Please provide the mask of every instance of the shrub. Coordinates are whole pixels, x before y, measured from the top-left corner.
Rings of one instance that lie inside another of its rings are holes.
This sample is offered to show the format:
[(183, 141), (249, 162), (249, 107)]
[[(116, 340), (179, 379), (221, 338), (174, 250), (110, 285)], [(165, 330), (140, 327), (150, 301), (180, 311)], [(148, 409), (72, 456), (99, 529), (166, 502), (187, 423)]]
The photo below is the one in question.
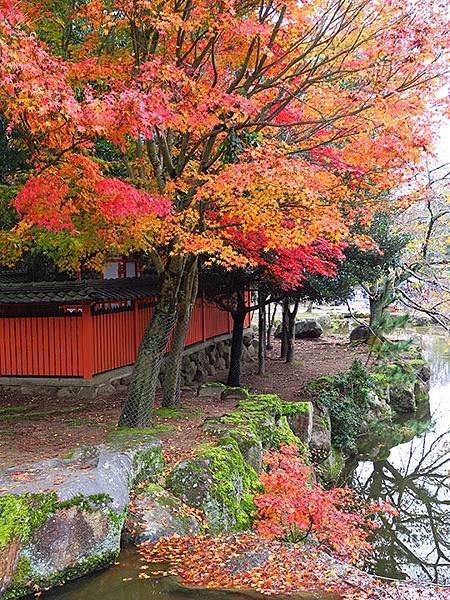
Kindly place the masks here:
[(368, 539), (377, 525), (373, 519), (374, 514), (381, 511), (393, 514), (391, 507), (386, 503), (370, 505), (359, 500), (353, 491), (348, 488), (333, 488), (327, 491), (315, 481), (311, 467), (306, 466), (298, 454), (298, 448), (294, 445), (281, 447), (280, 451), (272, 451), (266, 454), (265, 460), (268, 470), (260, 475), (260, 480), (264, 488), (264, 492), (256, 494), (254, 501), (258, 512), (255, 528), (258, 534), (271, 539), (280, 539), (293, 542), (299, 542), (310, 536), (336, 555), (354, 561), (367, 554), (372, 547)]
[(368, 411), (370, 395), (375, 393), (376, 383), (360, 360), (355, 359), (349, 370), (334, 377), (327, 377), (322, 386), (319, 385), (318, 399), (328, 410), (330, 415), (332, 443), (336, 448), (346, 453), (353, 453), (356, 449), (356, 439), (360, 432)]

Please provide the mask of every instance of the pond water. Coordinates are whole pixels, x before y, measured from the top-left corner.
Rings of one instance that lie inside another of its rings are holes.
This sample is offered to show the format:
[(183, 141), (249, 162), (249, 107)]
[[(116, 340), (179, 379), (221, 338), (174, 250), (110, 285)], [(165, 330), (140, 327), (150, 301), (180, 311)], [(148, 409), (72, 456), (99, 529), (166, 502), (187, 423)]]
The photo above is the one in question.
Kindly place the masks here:
[[(409, 577), (418, 580), (450, 584), (450, 491), (449, 487), (450, 453), (450, 341), (442, 336), (423, 334), (421, 340), (425, 354), (432, 367), (429, 407), (425, 405), (415, 421), (403, 419), (389, 435), (383, 431), (377, 439), (370, 439), (368, 446), (375, 443), (377, 447), (367, 455), (348, 461), (344, 475), (354, 488), (365, 497), (389, 500), (399, 511), (399, 515), (384, 522), (374, 538), (375, 553), (367, 569), (379, 575), (400, 579)], [(161, 577), (149, 579), (138, 579), (140, 563), (135, 550), (127, 549), (122, 552), (115, 567), (70, 583), (45, 595), (47, 600), (89, 600), (107, 598), (111, 600), (244, 600), (267, 598), (256, 593), (184, 588), (174, 577)], [(313, 594), (298, 594), (295, 598), (307, 600), (318, 600), (326, 596)], [(161, 564), (154, 568), (160, 572)]]
[[(387, 500), (399, 510), (399, 516), (385, 521), (375, 536), (375, 549), (372, 562), (367, 569), (379, 575), (399, 579), (409, 578), (443, 584), (450, 584), (450, 343), (449, 339), (439, 335), (421, 334), (420, 339), (426, 357), (431, 364), (430, 399), (429, 406), (423, 406), (418, 421), (403, 419), (392, 432), (381, 432), (377, 440), (371, 439), (367, 442), (368, 454), (347, 462), (347, 480), (363, 497)], [(378, 442), (377, 447), (373, 448), (374, 443)]]
[[(139, 568), (141, 564), (135, 550), (131, 549), (124, 549), (121, 553), (116, 566), (71, 582), (60, 589), (49, 592), (45, 595), (45, 600), (181, 600), (267, 600), (267, 596), (252, 591), (212, 590), (201, 588), (189, 588), (181, 585), (175, 577), (157, 577), (149, 579), (139, 579)], [(277, 600), (334, 600), (336, 595), (330, 594), (325, 595), (319, 594), (302, 593), (289, 596), (281, 595), (276, 596)], [(164, 567), (159, 564), (154, 567), (159, 573)], [(145, 570), (150, 574), (152, 570)]]

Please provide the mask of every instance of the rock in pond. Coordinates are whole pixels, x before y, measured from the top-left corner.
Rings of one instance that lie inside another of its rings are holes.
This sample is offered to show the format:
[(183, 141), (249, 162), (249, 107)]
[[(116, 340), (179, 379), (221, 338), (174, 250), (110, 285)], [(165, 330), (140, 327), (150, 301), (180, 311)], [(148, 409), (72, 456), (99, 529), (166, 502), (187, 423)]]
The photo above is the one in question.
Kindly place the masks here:
[(389, 401), (392, 408), (398, 413), (412, 413), (416, 411), (417, 407), (414, 391), (414, 385), (396, 385), (389, 388)]
[(36, 589), (54, 586), (112, 563), (120, 550), (121, 532), (129, 502), (131, 487), (143, 478), (156, 480), (163, 469), (161, 443), (149, 433), (123, 431), (112, 437), (108, 444), (77, 450), (70, 459), (53, 459), (18, 466), (0, 473), (0, 527), (0, 553), (5, 559), (0, 570), (0, 589), (4, 594), (3, 599), (10, 599), (28, 595), (34, 585)]
[(166, 483), (168, 489), (189, 506), (203, 511), (211, 534), (248, 527), (250, 523), (250, 514), (254, 509), (252, 498), (252, 494), (259, 484), (256, 472), (244, 460), (236, 442), (227, 438), (223, 444), (219, 444), (206, 450), (198, 456), (179, 463), (168, 476)]

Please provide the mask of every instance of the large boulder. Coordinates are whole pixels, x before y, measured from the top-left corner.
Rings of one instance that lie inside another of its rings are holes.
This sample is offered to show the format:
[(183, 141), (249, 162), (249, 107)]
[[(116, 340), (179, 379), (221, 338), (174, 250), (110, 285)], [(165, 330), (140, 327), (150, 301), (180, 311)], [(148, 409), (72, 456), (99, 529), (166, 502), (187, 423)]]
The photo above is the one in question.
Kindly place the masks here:
[(296, 322), (295, 327), (295, 335), (296, 339), (314, 339), (318, 338), (323, 334), (323, 330), (320, 324), (317, 320), (313, 319), (303, 319)]
[(252, 497), (253, 493), (258, 486), (257, 474), (244, 460), (237, 444), (232, 440), (227, 438), (224, 443), (208, 449), (196, 457), (184, 461), (178, 464), (169, 475), (166, 482), (167, 488), (176, 496), (189, 506), (201, 510), (204, 514), (210, 532), (214, 534), (223, 531), (243, 529), (249, 527), (254, 507)]
[(0, 590), (5, 593), (5, 598), (15, 598), (30, 594), (31, 585), (36, 589), (54, 586), (112, 563), (119, 552), (121, 532), (128, 506), (132, 486), (142, 479), (158, 479), (164, 466), (161, 443), (146, 430), (139, 433), (122, 430), (105, 445), (78, 450), (70, 459), (55, 459), (22, 465), (0, 473), (0, 554), (7, 557), (0, 569)]
[[(315, 339), (321, 336), (323, 332), (322, 326), (320, 324), (316, 319), (303, 319), (295, 322), (295, 339)], [(279, 324), (275, 332), (274, 337), (279, 339), (281, 338), (282, 326), (283, 325)]]
[(286, 415), (288, 423), (294, 434), (299, 437), (300, 440), (307, 445), (311, 441), (313, 424), (313, 406), (311, 402), (297, 402), (291, 404), (296, 410), (291, 414)]
[(202, 533), (203, 529), (200, 519), (182, 502), (157, 484), (149, 483), (142, 492), (135, 497), (128, 514), (122, 538), (126, 542), (136, 544), (155, 541), (162, 537), (167, 537), (175, 535), (182, 536), (197, 535)]

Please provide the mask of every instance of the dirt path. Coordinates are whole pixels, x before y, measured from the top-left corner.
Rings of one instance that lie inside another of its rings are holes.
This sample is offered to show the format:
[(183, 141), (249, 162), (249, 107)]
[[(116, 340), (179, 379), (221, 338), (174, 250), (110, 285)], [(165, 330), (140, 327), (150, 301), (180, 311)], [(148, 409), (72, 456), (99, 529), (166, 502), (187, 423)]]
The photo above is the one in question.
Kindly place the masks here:
[[(0, 469), (46, 458), (63, 457), (76, 447), (102, 443), (117, 423), (124, 394), (117, 394), (110, 397), (81, 402), (68, 399), (58, 400), (42, 397), (33, 397), (7, 393), (0, 400)], [(301, 383), (323, 374), (333, 374), (348, 368), (358, 352), (337, 336), (317, 340), (296, 342), (296, 362), (288, 366), (278, 359), (278, 342), (269, 354), (266, 375), (262, 376), (255, 375), (256, 363), (246, 364), (242, 383), (253, 391), (263, 393), (275, 393), (287, 400), (298, 400)], [(178, 460), (189, 455), (192, 449), (203, 438), (199, 428), (205, 417), (222, 415), (234, 407), (235, 401), (223, 402), (209, 398), (199, 398), (193, 393), (184, 392), (181, 409), (172, 413), (162, 410), (156, 410), (153, 424), (159, 436), (164, 440), (169, 460)]]

